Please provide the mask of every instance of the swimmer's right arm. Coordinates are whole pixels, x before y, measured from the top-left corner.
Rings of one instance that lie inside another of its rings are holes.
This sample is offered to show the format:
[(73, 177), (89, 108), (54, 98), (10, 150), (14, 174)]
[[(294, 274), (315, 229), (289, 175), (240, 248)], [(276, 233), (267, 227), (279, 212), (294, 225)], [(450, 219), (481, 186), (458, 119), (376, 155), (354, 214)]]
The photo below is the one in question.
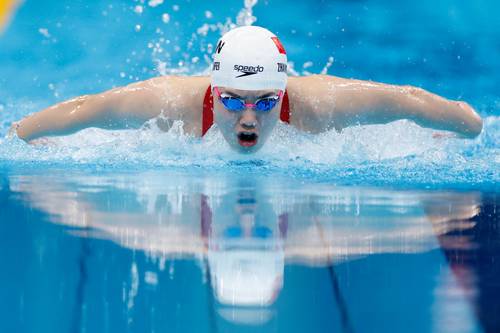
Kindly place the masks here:
[[(129, 87), (118, 88), (99, 94), (81, 96), (55, 105), (22, 119), (16, 126), (17, 134), (20, 138), (26, 141), (30, 141), (41, 137), (48, 136), (68, 135), (88, 127), (94, 127), (111, 129), (132, 128), (137, 127), (148, 119), (153, 117), (158, 114), (152, 111), (152, 103), (148, 103), (148, 108), (139, 108), (135, 104), (140, 100), (155, 100), (154, 96), (150, 96), (152, 91), (138, 88), (134, 90)], [(134, 110), (141, 110), (141, 112), (134, 112)]]
[[(100, 94), (82, 96), (57, 104), (23, 119), (14, 125), (17, 135), (25, 141), (29, 141), (46, 136), (68, 135), (88, 127), (96, 127), (106, 129), (117, 129), (138, 128), (146, 121), (162, 114), (166, 117), (173, 120), (184, 119), (191, 121), (191, 112), (197, 99), (185, 94), (187, 90), (196, 91), (196, 85), (202, 86), (199, 78), (160, 77), (114, 89)], [(179, 96), (186, 96), (180, 100)]]

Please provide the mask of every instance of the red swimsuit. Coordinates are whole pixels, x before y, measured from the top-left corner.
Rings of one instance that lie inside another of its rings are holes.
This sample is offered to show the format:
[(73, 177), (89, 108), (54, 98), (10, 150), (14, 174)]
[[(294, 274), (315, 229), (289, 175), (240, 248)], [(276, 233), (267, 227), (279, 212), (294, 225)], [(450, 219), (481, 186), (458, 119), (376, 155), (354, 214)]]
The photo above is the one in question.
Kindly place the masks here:
[[(213, 124), (213, 102), (211, 90), (211, 86), (209, 86), (206, 91), (203, 103), (202, 124), (202, 135), (203, 137), (210, 128)], [(290, 122), (290, 116), (289, 101), (287, 92), (286, 91), (283, 97), (282, 108), (281, 106), (280, 117), (281, 121), (288, 123)]]

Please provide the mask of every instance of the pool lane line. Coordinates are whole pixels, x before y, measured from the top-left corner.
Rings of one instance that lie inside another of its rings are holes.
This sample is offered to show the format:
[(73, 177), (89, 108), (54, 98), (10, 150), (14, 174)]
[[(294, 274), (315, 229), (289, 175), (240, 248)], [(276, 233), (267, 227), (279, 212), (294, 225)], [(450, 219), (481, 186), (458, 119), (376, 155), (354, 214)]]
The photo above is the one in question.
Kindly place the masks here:
[(82, 331), (82, 315), (84, 300), (85, 296), (84, 296), (86, 287), (88, 280), (88, 268), (87, 260), (91, 253), (89, 244), (88, 243), (88, 235), (82, 236), (84, 237), (79, 237), (81, 241), (81, 252), (78, 261), (79, 279), (76, 286), (75, 303), (75, 316), (71, 324), (71, 332), (78, 332)]
[(211, 332), (218, 332), (217, 322), (216, 317), (215, 310), (215, 306), (214, 295), (212, 287), (211, 273), (210, 266), (208, 263), (208, 259), (206, 257), (202, 262), (206, 267), (205, 273), (207, 279), (205, 284), (207, 293), (207, 302), (209, 322), (209, 325), (211, 329)]
[[(333, 259), (328, 250), (327, 255), (328, 264), (327, 268), (332, 285), (334, 297), (340, 311), (341, 323), (343, 331), (347, 333), (355, 333), (350, 319), (346, 302), (342, 294), (338, 278), (336, 273), (333, 267)], [(324, 230), (320, 222), (314, 219), (314, 223), (317, 227), (320, 238), (321, 243), (326, 249), (327, 243), (324, 236)]]

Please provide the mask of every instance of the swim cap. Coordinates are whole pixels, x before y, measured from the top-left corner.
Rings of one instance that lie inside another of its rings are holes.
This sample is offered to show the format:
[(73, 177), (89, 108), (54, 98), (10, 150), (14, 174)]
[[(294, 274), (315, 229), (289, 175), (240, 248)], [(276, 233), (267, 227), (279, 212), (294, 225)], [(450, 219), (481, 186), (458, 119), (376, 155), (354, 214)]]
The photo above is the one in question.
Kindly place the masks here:
[(236, 89), (249, 90), (278, 89), (285, 90), (287, 81), (287, 60), (286, 51), (277, 37), (271, 32), (265, 28), (254, 26), (246, 26), (236, 28), (224, 34), (218, 42), (215, 50), (211, 76), (211, 83), (212, 87), (228, 87)]

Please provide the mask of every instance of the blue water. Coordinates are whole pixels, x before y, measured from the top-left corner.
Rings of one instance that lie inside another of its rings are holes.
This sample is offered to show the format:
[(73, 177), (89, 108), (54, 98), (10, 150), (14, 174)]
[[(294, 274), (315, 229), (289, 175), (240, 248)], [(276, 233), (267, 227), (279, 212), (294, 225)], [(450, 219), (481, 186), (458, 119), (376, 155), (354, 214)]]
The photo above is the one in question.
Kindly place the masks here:
[[(500, 82), (500, 22), (493, 16), (500, 6), (491, 0), (459, 4), (451, 1), (408, 3), (353, 1), (271, 1), (223, 2), (178, 1), (159, 4), (137, 1), (24, 1), (0, 39), (0, 332), (152, 332), (231, 331), (298, 332), (500, 332), (499, 244), (500, 116), (498, 89)], [(139, 130), (111, 131), (88, 129), (69, 137), (48, 139), (43, 145), (31, 146), (7, 133), (13, 121), (75, 95), (94, 93), (163, 74), (207, 74), (211, 47), (222, 31), (233, 24), (254, 22), (276, 32), (286, 47), (294, 76), (325, 72), (331, 75), (418, 86), (452, 99), (462, 99), (474, 106), (484, 119), (484, 130), (477, 139), (433, 138), (434, 131), (403, 121), (382, 125), (349, 128), (342, 133), (329, 132), (315, 136), (280, 125), (264, 148), (253, 156), (240, 156), (231, 151), (215, 127), (203, 140), (184, 135), (180, 122), (164, 134), (153, 123)]]
[(204, 331), (323, 332), (335, 331), (348, 332), (481, 332), (483, 324), (492, 333), (497, 326), (498, 292), (497, 283), (499, 248), (497, 197), (480, 192), (448, 190), (394, 190), (365, 187), (339, 187), (332, 184), (280, 177), (215, 174), (196, 175), (176, 172), (148, 171), (127, 173), (105, 172), (91, 176), (87, 172), (51, 171), (49, 175), (45, 171), (11, 174), (3, 178), (1, 198), (3, 205), (1, 226), (2, 300), (0, 307), (2, 331), (72, 332), (77, 331), (108, 332)]

